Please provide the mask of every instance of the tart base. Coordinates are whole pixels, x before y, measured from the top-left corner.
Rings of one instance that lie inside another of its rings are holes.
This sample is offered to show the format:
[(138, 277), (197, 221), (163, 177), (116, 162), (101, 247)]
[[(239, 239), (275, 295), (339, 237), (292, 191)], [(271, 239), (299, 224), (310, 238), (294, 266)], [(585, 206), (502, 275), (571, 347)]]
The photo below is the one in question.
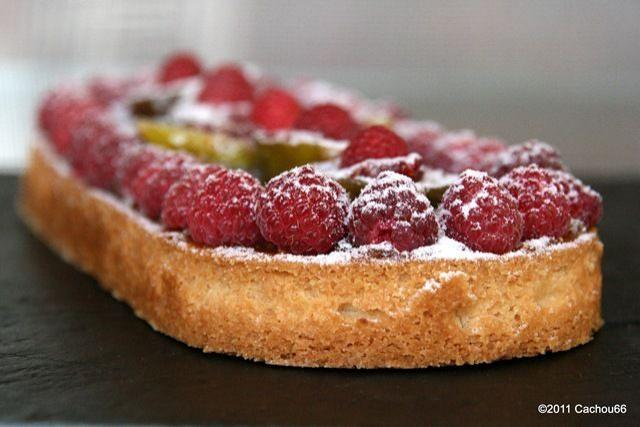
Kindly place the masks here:
[(251, 256), (239, 251), (204, 248), (188, 242), (177, 233), (167, 233), (107, 193), (86, 187), (43, 143), (34, 146), (23, 180), (18, 206), (27, 225), (57, 253), (98, 280), (101, 286), (123, 301), (155, 329), (206, 352), (227, 353), (272, 364), (304, 367), (407, 368), (480, 363), (566, 350), (589, 341), (603, 323), (600, 315), (602, 243), (593, 231), (570, 242), (508, 256), (453, 259), (444, 258), (381, 260), (364, 257), (332, 262), (312, 257), (281, 257), (261, 254)]

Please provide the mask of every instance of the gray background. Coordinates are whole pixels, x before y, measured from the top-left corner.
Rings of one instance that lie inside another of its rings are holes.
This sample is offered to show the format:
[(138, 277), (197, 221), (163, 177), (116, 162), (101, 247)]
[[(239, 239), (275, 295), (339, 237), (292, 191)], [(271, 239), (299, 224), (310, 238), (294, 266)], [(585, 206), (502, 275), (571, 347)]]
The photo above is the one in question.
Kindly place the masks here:
[(637, 175), (640, 171), (640, 1), (410, 1), (172, 1), (164, 0), (124, 1), (0, 0), (0, 170), (21, 168), (33, 127), (33, 109), (43, 89), (65, 77), (112, 71), (120, 72), (153, 63), (175, 48), (192, 48), (209, 62), (232, 59), (247, 60), (261, 65), (268, 71), (288, 76), (308, 74), (355, 87), (372, 96), (387, 96), (398, 100), (418, 117), (436, 120), (451, 128), (472, 128), (482, 134), (498, 135), (514, 143), (534, 136), (558, 146), (573, 169), (581, 175)]

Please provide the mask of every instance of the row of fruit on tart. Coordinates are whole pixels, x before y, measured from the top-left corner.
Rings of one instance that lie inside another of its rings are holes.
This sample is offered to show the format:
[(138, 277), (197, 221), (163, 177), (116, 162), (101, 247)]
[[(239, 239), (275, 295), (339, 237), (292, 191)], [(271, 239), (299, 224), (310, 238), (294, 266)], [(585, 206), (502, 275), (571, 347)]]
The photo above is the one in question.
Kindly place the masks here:
[(343, 143), (364, 127), (378, 123), (389, 125), (406, 140), (409, 149), (422, 155), (426, 165), (457, 173), (469, 167), (475, 167), (503, 149), (505, 145), (496, 139), (475, 137), (472, 132), (447, 133), (436, 123), (406, 120), (396, 105), (368, 100), (354, 92), (314, 80), (307, 80), (285, 85), (238, 65), (228, 64), (206, 71), (193, 55), (177, 54), (170, 57), (157, 69), (152, 72), (125, 79), (97, 78), (81, 89), (54, 92), (46, 102), (40, 120), (45, 123), (53, 105), (65, 111), (62, 125), (53, 123), (56, 147), (64, 153), (69, 141), (66, 122), (76, 120), (83, 110), (106, 108), (115, 105), (124, 107), (128, 119), (137, 125), (140, 135), (149, 141), (166, 147), (190, 151), (205, 160), (220, 162), (236, 167), (251, 168), (256, 162), (267, 178), (297, 165), (311, 161), (327, 160), (335, 153), (319, 140)]
[[(45, 100), (40, 111), (40, 125), (59, 152), (68, 159), (75, 173), (88, 183), (117, 193), (131, 200), (148, 218), (161, 220), (168, 230), (187, 230), (193, 240), (210, 246), (237, 245), (271, 248), (298, 254), (329, 253), (345, 236), (356, 245), (388, 242), (401, 252), (434, 243), (442, 233), (476, 250), (501, 254), (516, 249), (521, 241), (544, 236), (564, 238), (578, 225), (586, 229), (597, 224), (603, 210), (600, 196), (566, 172), (557, 152), (547, 144), (533, 141), (507, 148), (497, 140), (477, 138), (470, 132), (444, 133), (436, 124), (403, 119), (383, 126), (358, 123), (339, 139), (348, 138), (328, 164), (291, 169), (269, 180), (265, 186), (247, 171), (227, 169), (223, 164), (202, 164), (202, 148), (208, 140), (201, 129), (157, 122), (159, 116), (138, 124), (138, 135), (125, 131), (115, 118), (111, 106), (122, 102), (118, 96), (107, 96), (91, 87), (87, 90), (57, 90)], [(256, 98), (238, 76), (240, 68), (224, 67), (214, 70), (212, 80), (203, 84), (198, 100), (219, 103), (254, 100), (250, 116), (259, 124), (262, 101), (273, 98), (279, 101), (267, 104), (268, 117), (282, 117), (293, 103), (280, 101), (289, 93), (266, 90)], [(335, 130), (353, 120), (346, 109), (324, 103), (300, 112), (286, 126), (294, 126), (307, 116), (305, 127), (321, 134), (319, 140), (336, 136)], [(456, 173), (470, 167), (477, 171), (464, 171), (443, 195), (425, 191), (420, 180), (428, 165)], [(164, 85), (202, 70), (191, 60), (173, 57), (154, 77)], [(233, 140), (222, 138), (217, 149), (221, 163), (253, 170), (253, 166), (239, 161)], [(325, 160), (324, 155), (305, 154), (287, 165)], [(287, 157), (301, 144), (291, 142), (289, 150), (262, 153), (267, 157)], [(146, 140), (168, 148), (185, 150), (171, 151), (142, 143)], [(275, 176), (276, 169), (258, 176)], [(437, 211), (432, 208), (442, 199)]]

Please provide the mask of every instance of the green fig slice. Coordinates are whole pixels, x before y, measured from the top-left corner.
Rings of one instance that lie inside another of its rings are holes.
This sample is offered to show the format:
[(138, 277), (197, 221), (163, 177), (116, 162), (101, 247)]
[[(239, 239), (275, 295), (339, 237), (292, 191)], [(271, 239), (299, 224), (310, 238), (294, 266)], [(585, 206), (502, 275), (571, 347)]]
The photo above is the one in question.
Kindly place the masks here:
[(138, 124), (138, 133), (147, 142), (169, 149), (185, 151), (195, 155), (205, 161), (219, 163), (229, 167), (236, 168), (250, 169), (254, 167), (255, 155), (255, 148), (252, 142), (245, 138), (236, 137), (220, 132), (210, 132), (174, 125), (145, 120), (140, 120)]
[(332, 141), (319, 138), (312, 134), (299, 132), (288, 133), (280, 132), (270, 135), (262, 135), (258, 137), (256, 145), (257, 156), (257, 164), (265, 181), (283, 172), (302, 165), (329, 160), (338, 156), (346, 146), (346, 142), (340, 141)]

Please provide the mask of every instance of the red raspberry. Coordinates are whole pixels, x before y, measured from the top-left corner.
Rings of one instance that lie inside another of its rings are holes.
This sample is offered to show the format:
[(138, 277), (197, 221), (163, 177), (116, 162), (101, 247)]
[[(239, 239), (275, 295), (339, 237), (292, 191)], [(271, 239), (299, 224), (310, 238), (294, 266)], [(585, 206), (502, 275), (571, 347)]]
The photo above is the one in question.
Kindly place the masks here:
[(387, 171), (391, 171), (408, 177), (415, 181), (421, 177), (422, 173), (421, 167), (422, 163), (422, 159), (420, 155), (416, 153), (410, 153), (409, 155), (402, 157), (379, 159), (368, 159), (349, 167), (349, 176), (353, 178), (358, 177), (370, 177), (375, 178), (382, 172)]
[(549, 144), (536, 140), (532, 140), (509, 147), (494, 160), (494, 164), (489, 169), (490, 175), (500, 178), (517, 167), (535, 164), (543, 168), (558, 170), (566, 170), (566, 166), (561, 162), (560, 155), (556, 149)]
[(204, 86), (199, 96), (199, 101), (217, 104), (221, 103), (245, 101), (251, 101), (254, 93), (254, 87), (252, 83), (248, 81), (243, 72), (240, 68), (234, 65), (226, 65), (218, 68), (205, 77)]
[(492, 138), (477, 138), (473, 132), (469, 131), (446, 133), (432, 144), (430, 156), (424, 159), (426, 165), (452, 173), (460, 173), (466, 169), (485, 170), (494, 162), (497, 155), (505, 150), (504, 144), (499, 140)]
[(443, 227), (447, 236), (463, 243), (473, 250), (501, 254), (514, 250), (520, 242), (523, 231), (523, 220), (518, 210), (516, 201), (512, 195), (493, 178), (483, 172), (468, 170), (461, 174), (457, 182), (452, 185), (445, 193), (439, 209)]
[(401, 120), (394, 124), (394, 131), (406, 141), (410, 152), (415, 152), (421, 155), (423, 159), (431, 158), (433, 143), (442, 135), (443, 131), (442, 127), (437, 123), (430, 121)]
[(133, 139), (118, 133), (114, 128), (112, 124), (101, 118), (93, 116), (89, 116), (79, 125), (70, 142), (69, 158), (74, 171), (90, 185), (109, 190), (115, 189), (116, 180), (116, 168), (126, 148), (134, 144)]
[(154, 146), (145, 144), (135, 144), (129, 147), (125, 147), (123, 151), (121, 160), (116, 165), (116, 188), (121, 195), (127, 198), (132, 198), (132, 185), (135, 178), (143, 167), (155, 160), (164, 158), (168, 156), (169, 152), (160, 149)]
[(245, 171), (222, 169), (206, 178), (202, 188), (198, 191), (188, 215), (188, 228), (193, 241), (211, 246), (232, 245), (253, 246), (260, 242), (261, 238), (255, 218), (255, 209), (259, 195), (263, 192), (263, 188), (257, 180)]
[(82, 122), (87, 115), (96, 114), (100, 111), (101, 107), (95, 100), (83, 93), (77, 93), (72, 90), (65, 89), (51, 92), (44, 100), (40, 108), (39, 115), (40, 126), (46, 131), (58, 152), (64, 155), (68, 150), (72, 135), (80, 122)]
[(124, 98), (137, 83), (134, 79), (121, 79), (109, 77), (99, 77), (91, 80), (88, 85), (88, 90), (90, 91), (91, 95), (101, 106), (105, 107), (117, 100)]
[(166, 194), (162, 205), (161, 218), (163, 223), (167, 229), (174, 230), (182, 230), (188, 228), (188, 213), (192, 206), (193, 202), (198, 190), (204, 186), (204, 182), (207, 177), (221, 170), (222, 166), (212, 164), (206, 165), (195, 165), (187, 169), (184, 175), (170, 187)]
[(291, 128), (294, 124), (300, 112), (300, 107), (296, 99), (283, 89), (269, 89), (254, 102), (251, 118), (254, 124), (268, 130), (287, 129)]
[(353, 119), (348, 111), (334, 104), (326, 103), (328, 104), (320, 104), (313, 107), (302, 112), (295, 123), (295, 128), (318, 132), (329, 138), (341, 140), (350, 138), (358, 130), (358, 125)]
[(46, 94), (38, 107), (38, 125), (42, 130), (49, 131), (55, 123), (57, 119), (56, 115), (57, 115), (64, 105), (76, 101), (80, 96), (75, 88), (67, 87), (62, 87), (51, 91)]
[(389, 242), (399, 251), (408, 251), (418, 247), (430, 245), (436, 242), (438, 237), (438, 224), (432, 207), (428, 199), (423, 194), (419, 193), (413, 181), (406, 176), (387, 171), (380, 174), (372, 183), (368, 184), (354, 201), (351, 207), (349, 218), (349, 229), (355, 244), (362, 245)]
[(158, 80), (162, 83), (167, 83), (186, 78), (199, 75), (202, 69), (200, 62), (196, 56), (189, 52), (178, 52), (168, 57), (162, 65), (159, 71)]
[(132, 183), (132, 197), (134, 201), (144, 214), (153, 219), (159, 218), (166, 193), (172, 184), (181, 178), (185, 171), (186, 166), (193, 160), (184, 155), (178, 154), (172, 154), (163, 159), (155, 159), (141, 168)]
[(545, 236), (554, 237), (563, 237), (568, 233), (570, 225), (570, 214), (568, 201), (566, 196), (550, 170), (543, 169), (532, 163), (532, 165), (516, 168), (500, 179), (500, 183), (506, 187), (518, 203), (518, 209), (522, 216), (524, 224), (523, 239), (527, 240)]
[(579, 221), (588, 229), (595, 226), (601, 219), (603, 210), (602, 201), (602, 197), (590, 187), (585, 185), (578, 179), (569, 173), (562, 171), (553, 171), (552, 173), (556, 181), (561, 187), (568, 200), (570, 213), (571, 218)]
[(184, 173), (186, 165), (192, 160), (190, 158), (181, 154), (174, 153), (159, 159), (155, 159), (140, 168), (130, 185), (131, 196), (133, 200), (143, 213), (151, 219), (157, 219), (160, 215), (165, 194), (173, 183), (180, 179)]
[(257, 223), (264, 238), (274, 244), (281, 250), (297, 254), (315, 254), (329, 252), (346, 234), (346, 220), (349, 202), (346, 191), (336, 182), (316, 172), (312, 167), (307, 165), (286, 172), (272, 179), (259, 199), (257, 209)]
[(358, 133), (351, 141), (348, 146), (342, 154), (341, 163), (341, 167), (347, 167), (365, 160), (370, 159), (390, 158), (397, 157), (406, 156), (409, 151), (406, 142), (394, 132), (383, 126), (371, 126)]

